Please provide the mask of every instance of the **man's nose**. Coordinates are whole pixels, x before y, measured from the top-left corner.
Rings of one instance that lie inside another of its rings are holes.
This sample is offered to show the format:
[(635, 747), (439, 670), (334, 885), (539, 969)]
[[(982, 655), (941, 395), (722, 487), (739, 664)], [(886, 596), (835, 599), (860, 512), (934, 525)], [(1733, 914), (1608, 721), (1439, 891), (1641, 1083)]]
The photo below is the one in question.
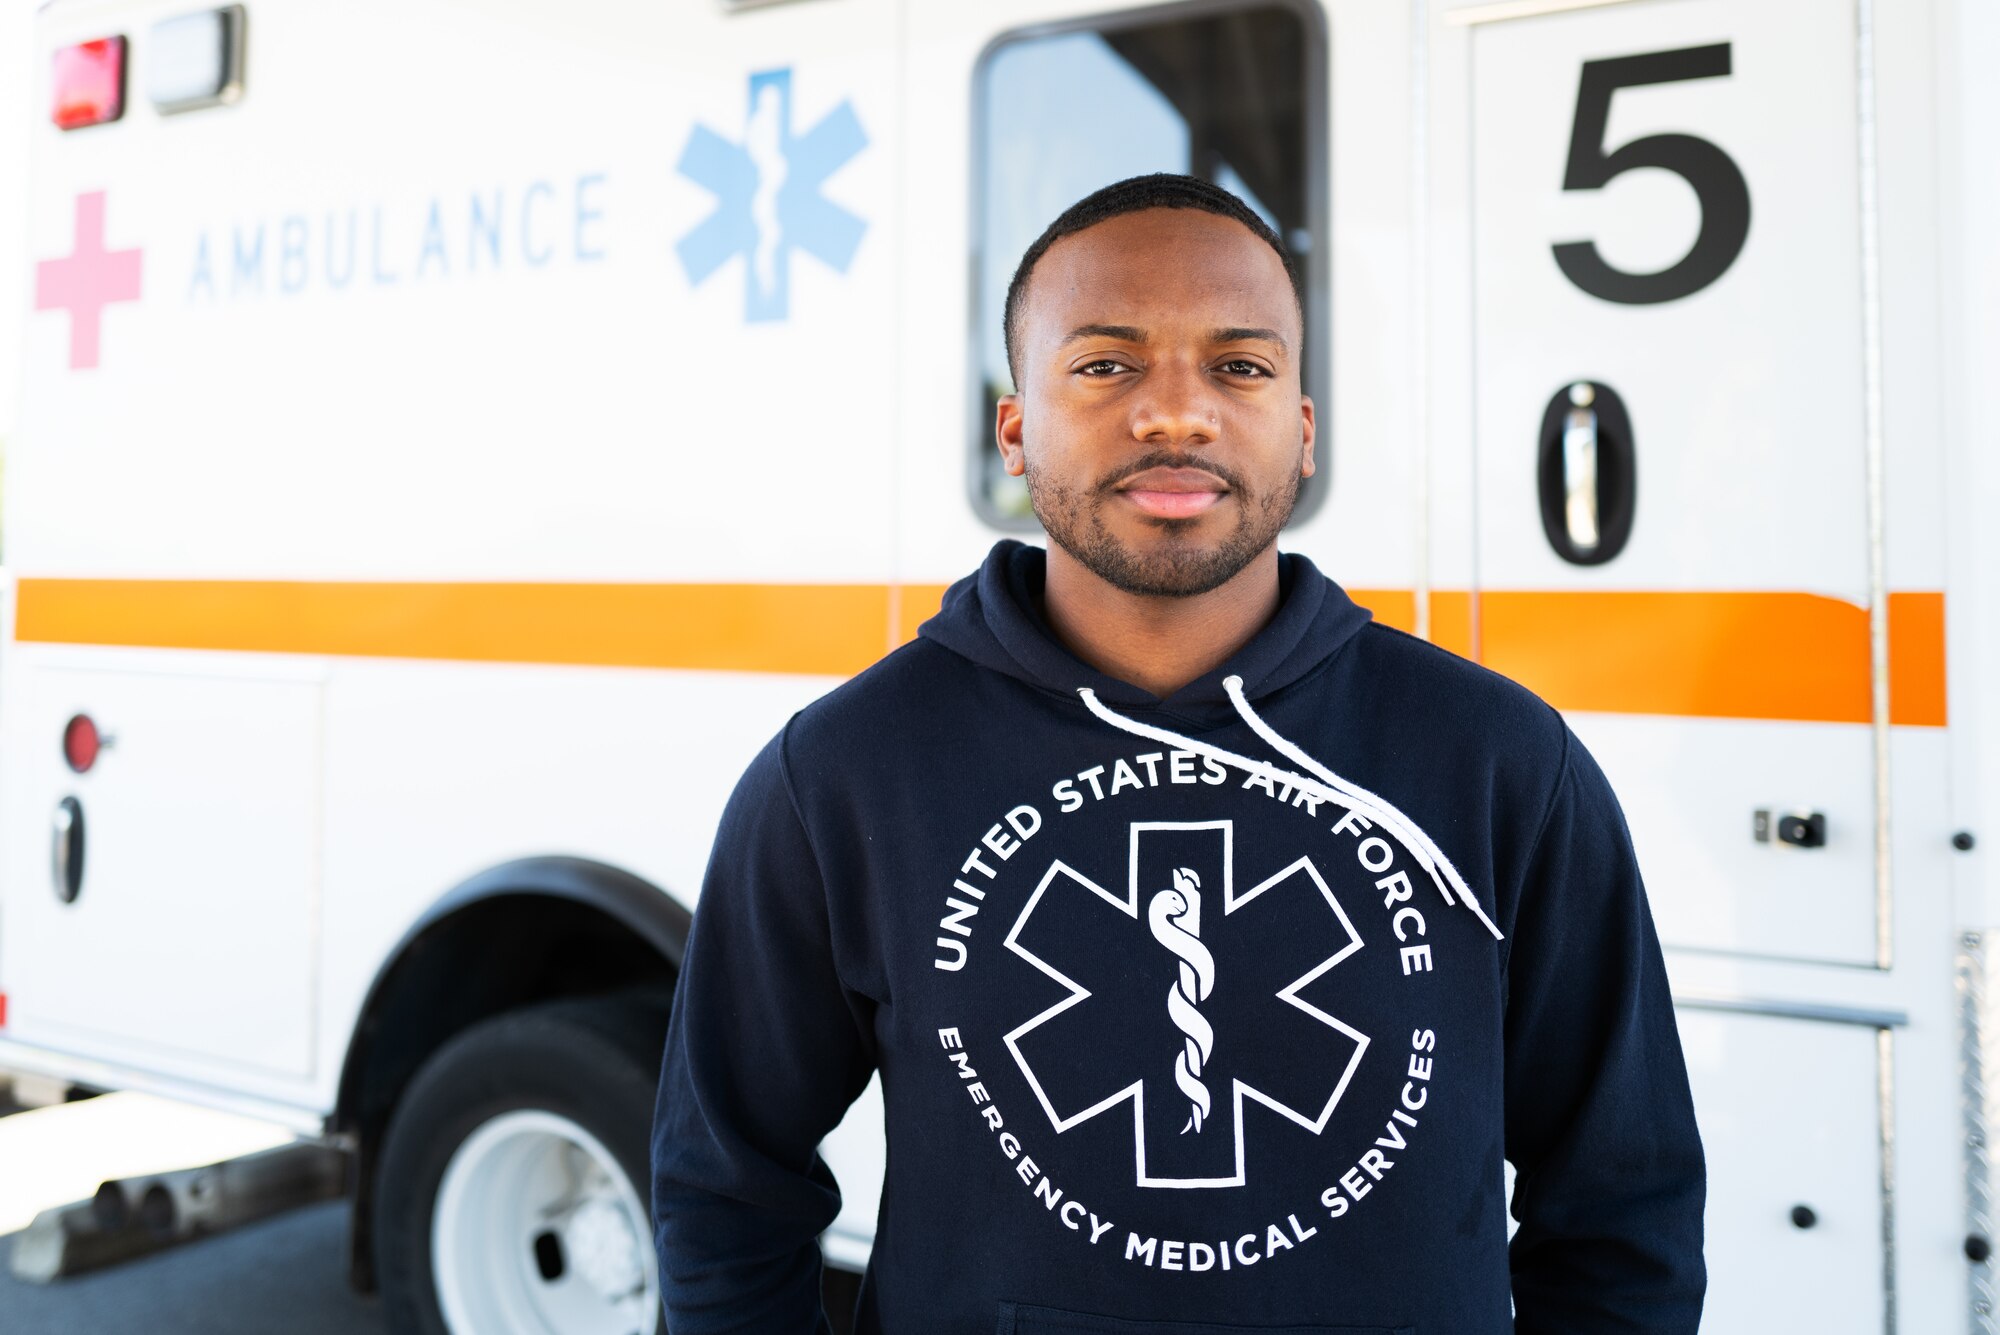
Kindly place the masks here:
[(1150, 444), (1214, 443), (1219, 433), (1220, 413), (1214, 390), (1199, 366), (1173, 358), (1152, 367), (1133, 402), (1131, 424), (1135, 440)]

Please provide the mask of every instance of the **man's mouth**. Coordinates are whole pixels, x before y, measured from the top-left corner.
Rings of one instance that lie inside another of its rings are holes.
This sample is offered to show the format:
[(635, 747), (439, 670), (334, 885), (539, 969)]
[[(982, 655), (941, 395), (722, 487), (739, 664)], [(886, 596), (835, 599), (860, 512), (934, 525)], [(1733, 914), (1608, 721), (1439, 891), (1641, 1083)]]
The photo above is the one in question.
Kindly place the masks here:
[(1158, 467), (1144, 470), (1121, 482), (1116, 490), (1140, 512), (1157, 518), (1188, 518), (1202, 513), (1220, 503), (1230, 491), (1229, 485), (1217, 475), (1198, 468)]

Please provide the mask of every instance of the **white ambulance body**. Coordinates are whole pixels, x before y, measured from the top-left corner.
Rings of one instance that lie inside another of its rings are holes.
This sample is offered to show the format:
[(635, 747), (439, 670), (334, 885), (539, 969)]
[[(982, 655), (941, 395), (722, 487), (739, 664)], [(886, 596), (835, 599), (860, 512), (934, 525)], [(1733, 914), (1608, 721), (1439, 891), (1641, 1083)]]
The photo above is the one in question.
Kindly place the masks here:
[[(461, 1332), (651, 1329), (643, 1147), (663, 1009), (719, 812), (741, 767), (792, 712), (903, 639), (1024, 510), (988, 461), (1000, 288), (1024, 245), (1070, 199), (1138, 170), (1196, 170), (1251, 197), (1305, 253), (1323, 473), (1287, 537), (1381, 616), (1517, 677), (1567, 713), (1623, 799), (1666, 953), (1710, 1164), (1708, 1332), (1993, 1331), (1988, 1122), (1997, 1109), (2000, 713), (1981, 698), (2000, 650), (2000, 419), (1989, 396), (2000, 361), (2000, 194), (1991, 165), (2000, 12), (1982, 0), (1214, 0), (1133, 10), (1056, 0), (809, 0), (741, 7), (705, 0), (258, 0), (221, 12), (181, 0), (56, 0), (38, 18), (22, 420), (6, 468), (7, 636), (0, 657), (0, 1067), (247, 1111), (357, 1149), (354, 1276)], [(625, 1065), (580, 1108), (527, 1079), (534, 1016), (606, 1037)], [(865, 1260), (880, 1176), (879, 1104), (871, 1093), (828, 1146), (849, 1198), (827, 1254)], [(566, 1151), (580, 1175), (559, 1192), (537, 1175)]]

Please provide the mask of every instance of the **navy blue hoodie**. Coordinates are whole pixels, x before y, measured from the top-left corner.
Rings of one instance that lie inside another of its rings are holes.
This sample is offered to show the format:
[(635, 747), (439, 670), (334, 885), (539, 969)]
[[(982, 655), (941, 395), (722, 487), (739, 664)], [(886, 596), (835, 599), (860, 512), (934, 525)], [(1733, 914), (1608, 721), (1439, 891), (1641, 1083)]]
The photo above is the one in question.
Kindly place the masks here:
[[(816, 1239), (838, 1212), (839, 1190), (815, 1148), (878, 1070), (886, 1103), (886, 1183), (856, 1329), (898, 1335), (1618, 1332), (1695, 1332), (1703, 1295), (1704, 1164), (1660, 950), (1623, 816), (1602, 772), (1556, 711), (1510, 680), (1378, 623), (1301, 555), (1282, 556), (1279, 611), (1229, 662), (1163, 699), (1091, 669), (1054, 640), (1040, 611), (1044, 553), (1004, 540), (907, 645), (798, 714), (750, 765), (726, 810), (706, 875), (666, 1046), (652, 1146), (656, 1239), (672, 1335), (822, 1332)], [(1515, 1164), (1517, 1236), (1508, 1241), (1502, 1157)]]

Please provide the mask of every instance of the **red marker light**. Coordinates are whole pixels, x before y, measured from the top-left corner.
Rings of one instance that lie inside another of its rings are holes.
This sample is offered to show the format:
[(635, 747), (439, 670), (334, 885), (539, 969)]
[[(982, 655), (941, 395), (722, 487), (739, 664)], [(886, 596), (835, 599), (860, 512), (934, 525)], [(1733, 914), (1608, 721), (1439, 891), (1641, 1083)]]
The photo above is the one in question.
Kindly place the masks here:
[(101, 749), (101, 738), (95, 723), (89, 716), (80, 714), (71, 718), (65, 726), (63, 737), (63, 750), (66, 761), (75, 773), (84, 774), (92, 767)]
[(118, 120), (123, 109), (126, 38), (118, 35), (58, 49), (54, 55), (54, 67), (52, 119), (58, 127), (69, 130)]

